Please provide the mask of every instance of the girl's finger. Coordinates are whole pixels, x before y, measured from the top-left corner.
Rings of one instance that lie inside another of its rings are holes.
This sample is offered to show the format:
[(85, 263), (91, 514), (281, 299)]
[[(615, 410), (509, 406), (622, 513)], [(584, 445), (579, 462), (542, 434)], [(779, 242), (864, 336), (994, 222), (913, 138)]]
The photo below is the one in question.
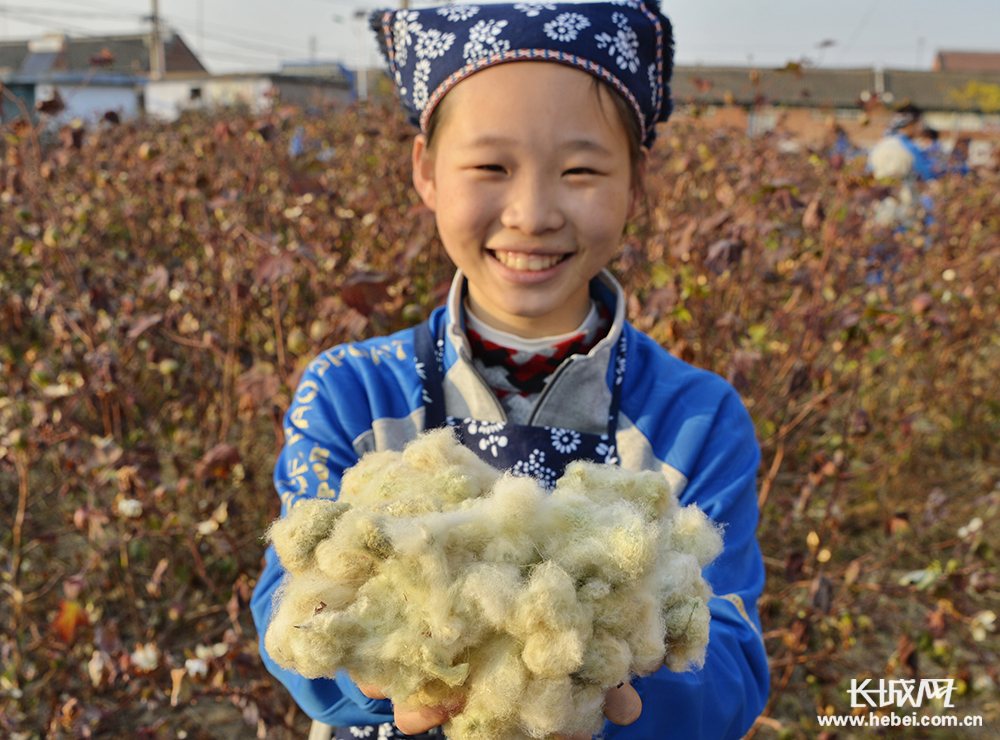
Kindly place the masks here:
[(624, 684), (619, 687), (609, 689), (606, 694), (604, 712), (608, 720), (617, 725), (628, 725), (636, 721), (642, 712), (642, 701), (635, 689), (629, 684)]
[(464, 701), (457, 700), (452, 702), (432, 707), (423, 706), (419, 707), (412, 707), (405, 703), (394, 705), (394, 721), (397, 728), (405, 734), (410, 735), (423, 733), (442, 724), (463, 708)]
[(366, 696), (372, 699), (384, 699), (388, 697), (377, 687), (372, 685), (358, 685), (358, 689)]
[(404, 705), (396, 705), (394, 715), (394, 721), (397, 728), (403, 733), (409, 735), (421, 734), (445, 722), (449, 717), (448, 711), (441, 707), (430, 707), (408, 708)]

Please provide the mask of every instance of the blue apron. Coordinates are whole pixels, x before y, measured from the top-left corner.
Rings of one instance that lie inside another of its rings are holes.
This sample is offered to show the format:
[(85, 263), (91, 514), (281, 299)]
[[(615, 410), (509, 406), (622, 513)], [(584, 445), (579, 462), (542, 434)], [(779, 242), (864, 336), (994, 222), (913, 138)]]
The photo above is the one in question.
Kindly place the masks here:
[[(415, 356), (419, 376), (423, 383), (423, 399), (425, 410), (425, 430), (448, 426), (453, 428), (460, 442), (472, 450), (483, 460), (500, 470), (510, 470), (513, 474), (534, 477), (550, 491), (569, 463), (580, 460), (611, 464), (618, 464), (615, 439), (620, 403), (620, 393), (626, 365), (626, 339), (623, 333), (616, 347), (613, 360), (615, 372), (606, 434), (585, 433), (570, 429), (456, 418), (446, 414), (443, 387), (443, 333), (444, 321), (437, 337), (433, 336), (427, 321), (414, 328)], [(420, 740), (445, 737), (439, 726), (422, 735), (404, 735), (390, 723), (376, 726), (337, 728), (336, 740), (405, 738)]]

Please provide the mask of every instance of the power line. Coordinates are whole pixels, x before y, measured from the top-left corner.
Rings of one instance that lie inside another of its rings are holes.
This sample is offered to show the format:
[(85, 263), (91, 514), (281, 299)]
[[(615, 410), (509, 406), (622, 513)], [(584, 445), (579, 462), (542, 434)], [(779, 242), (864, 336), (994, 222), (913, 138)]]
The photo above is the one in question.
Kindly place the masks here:
[[(253, 39), (244, 37), (231, 36), (226, 34), (218, 33), (203, 33), (205, 39), (245, 49), (248, 43), (252, 43), (255, 49), (278, 56), (293, 55), (301, 55), (304, 50), (300, 47), (297, 48), (273, 46), (269, 44), (262, 44), (260, 38)], [(191, 27), (187, 22), (182, 22), (178, 25)]]
[(273, 61), (269, 56), (260, 57), (256, 56), (243, 55), (236, 53), (217, 51), (204, 51), (203, 56), (206, 60), (213, 59), (223, 59), (248, 63), (260, 64)]
[[(268, 39), (296, 44), (301, 40), (283, 36), (276, 36), (268, 31), (266, 39), (257, 32), (246, 29), (237, 28), (227, 23), (225, 28), (233, 33), (245, 35), (247, 41), (258, 42)], [(172, 23), (189, 27), (194, 27), (198, 25), (197, 21), (171, 14), (167, 19)], [(211, 25), (218, 27), (217, 23)]]
[[(29, 14), (35, 16), (45, 16), (49, 15), (70, 16), (80, 18), (121, 18), (125, 15), (117, 12), (102, 12), (82, 11), (53, 8), (11, 5), (0, 5), (0, 12), (7, 13), (14, 13)], [(133, 17), (142, 19), (146, 16), (134, 15), (130, 17)]]
[(43, 15), (43, 20), (32, 20), (38, 16), (33, 16), (29, 13), (9, 12), (4, 8), (0, 6), (0, 15), (11, 18), (25, 24), (37, 26), (50, 31), (56, 31), (68, 34), (74, 33), (87, 37), (95, 37), (100, 35), (88, 29), (68, 24), (57, 25), (50, 22)]
[(840, 57), (841, 61), (844, 57), (852, 48), (861, 34), (867, 26), (879, 4), (880, 0), (872, 0), (869, 6), (849, 40), (842, 48)]
[(91, 0), (81, 1), (83, 0), (56, 0), (54, 1), (66, 3), (91, 10), (95, 8), (103, 9), (129, 16), (138, 15), (142, 18), (148, 18), (147, 14), (137, 14), (134, 8), (126, 9), (120, 6), (114, 6), (104, 3)]
[[(0, 14), (30, 25), (34, 25), (49, 30), (74, 33), (89, 37), (95, 37), (103, 34), (71, 24), (61, 23), (53, 16), (63, 12), (48, 8), (39, 11), (0, 6)], [(271, 56), (281, 58), (303, 56), (303, 47), (281, 47), (263, 43), (260, 37), (255, 38), (234, 36), (220, 33), (205, 33), (203, 37), (214, 42), (245, 49), (251, 43), (255, 50)], [(81, 17), (109, 17), (105, 15), (81, 13)], [(146, 19), (146, 16), (132, 15), (131, 18)]]

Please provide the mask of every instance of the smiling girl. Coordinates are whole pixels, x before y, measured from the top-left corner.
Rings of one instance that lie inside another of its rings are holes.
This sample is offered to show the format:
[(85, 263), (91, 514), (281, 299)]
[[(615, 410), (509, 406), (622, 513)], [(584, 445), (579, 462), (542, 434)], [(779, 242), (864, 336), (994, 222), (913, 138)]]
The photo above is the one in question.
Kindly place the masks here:
[[(683, 674), (662, 670), (607, 693), (605, 736), (647, 740), (739, 738), (748, 730), (767, 699), (768, 670), (755, 606), (765, 578), (755, 531), (757, 516), (755, 485), (759, 454), (752, 423), (736, 392), (719, 377), (681, 362), (626, 322), (623, 290), (605, 268), (617, 251), (626, 221), (639, 200), (645, 154), (670, 110), (671, 30), (657, 7), (636, 0), (603, 3), (454, 6), (379, 13), (378, 24), (402, 102), (419, 130), (413, 149), (413, 184), (434, 214), (441, 240), (457, 269), (447, 304), (413, 330), (326, 351), (309, 365), (286, 418), (286, 441), (274, 474), (284, 513), (305, 497), (336, 495), (342, 473), (369, 450), (400, 449), (423, 430), (450, 425), (459, 439), (494, 466), (552, 485), (570, 461), (585, 459), (663, 473), (684, 505), (695, 503), (725, 528), (725, 551), (703, 574), (713, 588), (711, 634), (704, 668)], [(311, 718), (338, 727), (337, 737), (392, 737), (397, 732), (438, 734), (436, 728), (460, 707), (415, 711), (383, 699), (378, 687), (357, 687), (346, 675), (313, 681), (280, 668), (268, 657), (261, 641), (263, 661)], [(285, 572), (271, 547), (251, 604), (259, 633), (267, 632), (272, 598)]]

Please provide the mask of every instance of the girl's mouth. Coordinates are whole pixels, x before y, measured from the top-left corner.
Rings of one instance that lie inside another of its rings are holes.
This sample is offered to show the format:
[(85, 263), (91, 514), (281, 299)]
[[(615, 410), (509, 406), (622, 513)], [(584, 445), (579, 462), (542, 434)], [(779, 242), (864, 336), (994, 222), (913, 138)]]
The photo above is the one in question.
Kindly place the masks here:
[(540, 272), (551, 268), (568, 258), (571, 254), (532, 254), (521, 252), (502, 250), (488, 250), (491, 255), (504, 266), (510, 269), (525, 272)]

